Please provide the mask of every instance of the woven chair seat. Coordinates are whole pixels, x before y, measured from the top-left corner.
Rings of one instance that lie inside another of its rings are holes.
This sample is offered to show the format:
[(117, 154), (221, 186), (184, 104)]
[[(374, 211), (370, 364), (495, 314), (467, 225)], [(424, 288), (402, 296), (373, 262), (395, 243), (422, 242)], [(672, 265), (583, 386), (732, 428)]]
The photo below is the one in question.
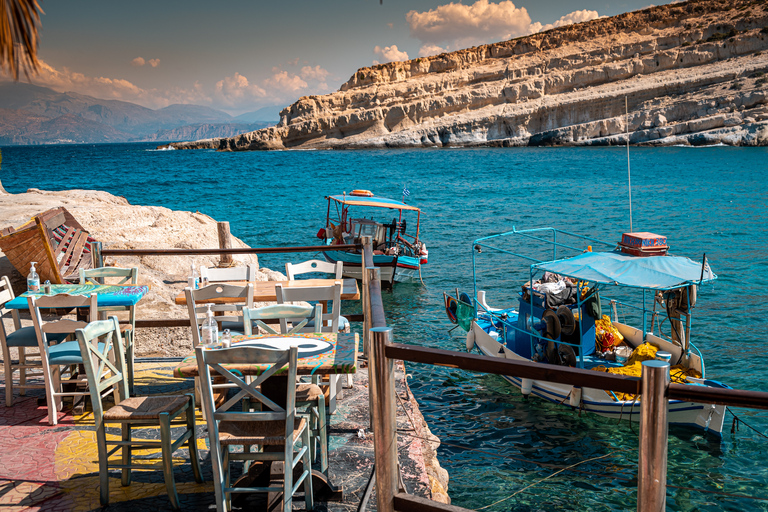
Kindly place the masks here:
[(304, 402), (315, 401), (320, 397), (328, 394), (323, 391), (323, 388), (315, 384), (307, 383), (297, 385), (296, 394), (296, 402)]
[[(221, 445), (247, 445), (251, 444), (266, 445), (285, 445), (285, 426), (286, 424), (284, 420), (275, 420), (273, 421), (222, 421), (219, 425), (219, 439)], [(294, 419), (293, 443), (300, 438), (300, 433), (305, 426), (305, 420), (303, 417)]]
[(189, 403), (190, 397), (182, 394), (177, 396), (131, 397), (114, 406), (104, 413), (104, 420), (108, 422), (115, 422), (133, 420), (155, 420), (159, 419), (159, 414), (168, 412), (172, 416)]

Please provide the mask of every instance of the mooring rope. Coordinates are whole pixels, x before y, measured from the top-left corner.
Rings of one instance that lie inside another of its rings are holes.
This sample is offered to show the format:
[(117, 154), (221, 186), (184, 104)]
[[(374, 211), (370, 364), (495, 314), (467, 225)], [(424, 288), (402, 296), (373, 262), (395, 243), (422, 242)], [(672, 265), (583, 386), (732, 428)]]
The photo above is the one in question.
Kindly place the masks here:
[(734, 433), (738, 431), (738, 427), (739, 423), (743, 424), (752, 430), (756, 433), (764, 438), (768, 439), (768, 436), (758, 430), (747, 423), (742, 419), (735, 414), (729, 407), (726, 407), (726, 410), (732, 414), (734, 418), (731, 429), (731, 433)]

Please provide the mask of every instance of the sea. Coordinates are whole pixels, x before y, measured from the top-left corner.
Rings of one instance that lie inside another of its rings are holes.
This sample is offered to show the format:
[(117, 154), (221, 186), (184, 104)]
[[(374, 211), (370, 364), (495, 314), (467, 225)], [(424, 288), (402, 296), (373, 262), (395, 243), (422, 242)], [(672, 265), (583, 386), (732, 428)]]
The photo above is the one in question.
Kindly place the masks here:
[[(672, 253), (701, 261), (704, 255), (719, 279), (701, 288), (693, 315), (692, 340), (704, 354), (707, 376), (739, 389), (768, 391), (768, 148), (690, 147), (513, 148), (241, 152), (158, 150), (155, 144), (115, 144), (3, 147), (0, 180), (7, 192), (20, 193), (27, 190), (100, 189), (125, 198), (131, 203), (202, 212), (218, 220), (229, 220), (232, 233), (253, 247), (303, 246), (317, 244), (316, 233), (324, 224), (328, 196), (363, 188), (385, 197), (401, 199), (405, 187), (409, 192), (406, 202), (422, 208), (420, 235), (429, 249), (429, 262), (422, 270), (423, 283), (399, 284), (383, 295), (388, 324), (394, 328), (394, 341), (442, 349), (465, 351), (465, 333), (450, 322), (444, 310), (443, 293), (474, 292), (472, 240), (520, 228), (555, 227), (616, 243), (630, 229), (666, 235)], [(526, 400), (500, 377), (407, 362), (407, 379), (431, 431), (442, 441), (437, 457), (450, 476), (448, 492), (455, 505), (488, 511), (629, 510), (636, 509), (638, 425), (593, 416), (533, 398)], [(683, 511), (768, 510), (768, 411), (728, 408), (722, 440), (691, 429), (669, 428), (667, 509)], [(528, 280), (528, 262), (511, 256), (478, 265), (478, 288), (488, 290), (488, 302), (495, 307), (511, 307), (521, 284)], [(260, 255), (260, 266), (282, 271), (286, 261), (309, 258), (292, 255)], [(355, 303), (343, 307), (354, 313)]]

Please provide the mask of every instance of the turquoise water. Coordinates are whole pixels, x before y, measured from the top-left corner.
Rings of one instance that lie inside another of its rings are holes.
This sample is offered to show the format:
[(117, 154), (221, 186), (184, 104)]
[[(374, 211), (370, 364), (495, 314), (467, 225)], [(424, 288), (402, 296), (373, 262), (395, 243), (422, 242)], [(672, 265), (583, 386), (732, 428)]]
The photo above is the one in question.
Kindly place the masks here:
[[(120, 145), (27, 147), (4, 147), (0, 181), (9, 192), (18, 193), (32, 187), (49, 190), (71, 188), (100, 189), (125, 197), (132, 203), (204, 212), (219, 220), (230, 220), (232, 233), (255, 247), (310, 245), (326, 214), (326, 195), (363, 188), (398, 200), (404, 184), (411, 191), (409, 202), (423, 208), (421, 234), (430, 251), (430, 262), (423, 270), (425, 285), (399, 285), (383, 299), (397, 341), (447, 349), (465, 350), (464, 333), (451, 329), (442, 307), (442, 291), (472, 290), (471, 241), (478, 237), (518, 228), (553, 226), (615, 242), (629, 228), (626, 149), (616, 148), (547, 148), (215, 153), (211, 151), (153, 151), (151, 144)], [(581, 510), (634, 510), (636, 501), (637, 427), (571, 411), (533, 399), (525, 403), (500, 377), (408, 364), (409, 381), (432, 431), (444, 441), (437, 455), (450, 474), (449, 493), (456, 505), (496, 511)], [(704, 251), (719, 280), (702, 289), (694, 315), (693, 340), (705, 355), (708, 376), (742, 389), (768, 390), (765, 341), (768, 336), (768, 253), (766, 148), (680, 148), (631, 148), (633, 227), (666, 235), (674, 253), (700, 260)], [(668, 507), (671, 511), (768, 510), (767, 440), (745, 426), (731, 434), (732, 414), (727, 413), (722, 442), (688, 430), (670, 430)], [(521, 262), (503, 261), (483, 267), (491, 305), (504, 305), (528, 275)], [(768, 412), (738, 409), (733, 412), (764, 434), (768, 434)], [(280, 271), (289, 256), (264, 255), (260, 264)], [(560, 468), (595, 458), (587, 462), (540, 482)]]

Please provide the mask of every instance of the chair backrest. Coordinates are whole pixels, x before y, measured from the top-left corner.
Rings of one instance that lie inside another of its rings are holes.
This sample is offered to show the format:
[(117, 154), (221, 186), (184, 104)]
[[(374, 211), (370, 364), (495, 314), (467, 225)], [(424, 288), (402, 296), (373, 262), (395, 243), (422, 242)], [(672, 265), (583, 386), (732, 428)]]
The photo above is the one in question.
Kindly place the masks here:
[[(247, 421), (284, 420), (286, 424), (285, 433), (286, 439), (292, 439), (294, 429), (298, 347), (293, 346), (286, 350), (273, 350), (255, 347), (234, 347), (226, 349), (207, 349), (199, 346), (195, 348), (200, 380), (202, 400), (209, 428), (210, 439), (218, 439), (218, 421)], [(286, 406), (282, 407), (262, 394), (259, 387), (265, 380), (278, 373), (287, 376), (286, 385)], [(246, 382), (245, 378), (226, 368), (229, 364), (271, 364), (264, 372), (250, 382)], [(217, 406), (213, 396), (214, 389), (226, 389), (232, 387), (240, 388), (238, 392), (223, 404)], [(261, 411), (256, 411), (249, 408), (239, 411), (231, 409), (245, 397), (262, 404)], [(212, 384), (211, 370), (222, 376), (228, 381), (224, 384)]]
[[(136, 285), (138, 282), (138, 267), (129, 268), (111, 267), (101, 267), (97, 268), (87, 269), (79, 268), (80, 284), (129, 284)], [(113, 283), (107, 283), (105, 278), (116, 278), (117, 282)], [(100, 283), (99, 279), (103, 280)]]
[(245, 266), (230, 267), (226, 268), (208, 267), (200, 266), (200, 275), (201, 281), (210, 283), (232, 281), (256, 281), (258, 266), (255, 264), (249, 264)]
[(341, 299), (342, 281), (336, 281), (332, 286), (317, 286), (307, 287), (285, 286), (281, 283), (275, 284), (277, 304), (283, 304), (289, 302), (296, 302), (300, 301), (311, 302), (320, 301), (325, 302), (332, 301), (329, 312), (322, 315), (323, 319), (321, 332), (338, 332), (341, 303)]
[[(316, 304), (314, 308), (310, 306), (282, 304), (274, 304), (256, 308), (243, 307), (243, 312), (245, 331), (244, 335), (252, 335), (252, 323), (255, 321), (257, 325), (270, 334), (277, 334), (277, 332), (270, 326), (263, 322), (263, 320), (280, 320), (281, 333), (286, 334), (292, 334), (298, 332), (307, 324), (310, 317), (314, 314), (314, 320), (315, 332), (321, 332), (320, 329), (322, 322), (322, 304)], [(287, 327), (287, 320), (291, 320), (293, 324), (290, 330)], [(298, 324), (294, 324), (298, 320), (300, 320)]]
[(47, 334), (60, 333), (75, 333), (76, 329), (85, 327), (88, 322), (68, 319), (60, 319), (49, 322), (43, 322), (40, 309), (67, 309), (79, 307), (89, 307), (89, 319), (97, 319), (97, 294), (93, 292), (90, 296), (62, 294), (37, 296), (31, 296), (27, 297), (29, 309), (38, 339), (44, 349), (47, 350), (48, 346)]
[(342, 279), (343, 269), (343, 263), (339, 261), (335, 263), (331, 263), (326, 261), (318, 260), (314, 259), (295, 264), (291, 263), (285, 263), (286, 274), (289, 280), (294, 280), (297, 275), (309, 273), (324, 273), (333, 274), (335, 279)]
[(190, 323), (192, 330), (193, 348), (201, 343), (199, 328), (205, 318), (208, 303), (212, 303), (211, 310), (220, 313), (230, 313), (216, 316), (217, 322), (231, 321), (240, 323), (244, 318), (239, 314), (243, 307), (253, 308), (254, 283), (241, 286), (220, 283), (209, 285), (199, 289), (185, 288), (185, 293)]
[[(109, 392), (117, 390), (120, 400), (128, 399), (128, 381), (125, 369), (125, 357), (123, 341), (117, 316), (113, 316), (106, 320), (94, 321), (75, 331), (86, 373), (95, 419), (98, 425), (103, 415), (103, 409), (101, 398)], [(109, 355), (113, 354), (114, 362)]]
[[(3, 275), (0, 279), (0, 342), (5, 343), (7, 335), (2, 319), (9, 310), (4, 307), (6, 303), (15, 298), (15, 296), (9, 278)], [(21, 328), (20, 318), (18, 310), (13, 309), (11, 310), (11, 315), (13, 322), (14, 330), (17, 330)]]

